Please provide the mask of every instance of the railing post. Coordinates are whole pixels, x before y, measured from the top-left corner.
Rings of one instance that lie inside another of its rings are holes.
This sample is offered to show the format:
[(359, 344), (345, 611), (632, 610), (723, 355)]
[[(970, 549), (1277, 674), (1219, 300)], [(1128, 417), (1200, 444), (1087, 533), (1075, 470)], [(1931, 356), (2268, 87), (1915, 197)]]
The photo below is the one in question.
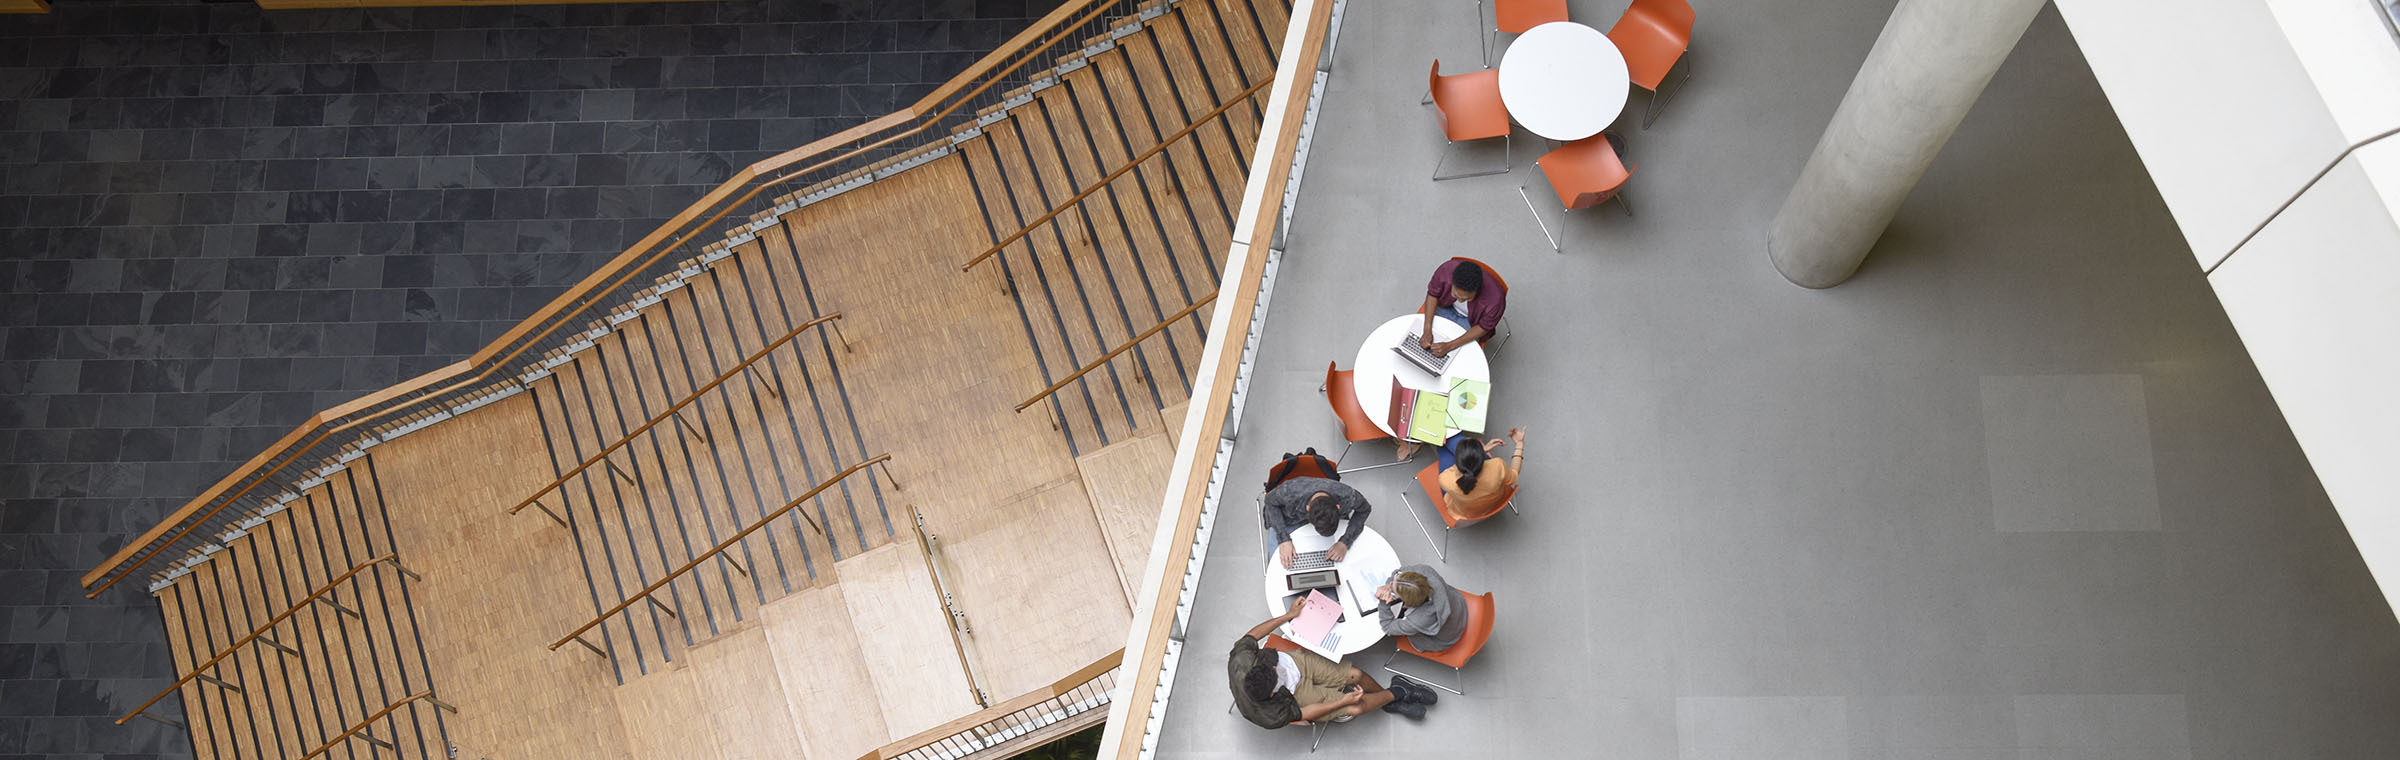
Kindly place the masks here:
[(155, 716), (145, 713), (138, 713), (138, 716), (152, 721), (172, 726), (181, 729), (188, 730), (188, 726), (183, 722)]
[(328, 595), (317, 599), (319, 603), (324, 604), (331, 607), (340, 613), (348, 615), (356, 619), (364, 620), (363, 615), (359, 612), (344, 606), (333, 600), (329, 592)]
[(653, 596), (645, 596), (644, 598), (652, 605), (672, 617), (680, 619), (675, 609), (659, 601)]
[(197, 680), (204, 681), (223, 689), (239, 694), (243, 693), (243, 689), (233, 684), (211, 675), (203, 674), (197, 675)]
[(607, 659), (607, 655), (603, 650), (584, 639), (580, 634), (571, 638), (574, 642), (582, 646), (603, 659)]
[(257, 640), (265, 643), (271, 647), (281, 651), (291, 656), (298, 657), (303, 656), (300, 651), (279, 642), (270, 637), (260, 636)]
[(878, 463), (879, 467), (894, 491), (897, 493), (903, 491), (902, 487), (892, 475), (888, 466), (888, 458)]
[(680, 410), (670, 415), (679, 429), (689, 435), (695, 436), (713, 446), (713, 439), (705, 433), (690, 424), (685, 420)]
[(401, 574), (409, 580), (423, 582), (422, 576), (415, 572), (408, 569), (395, 558), (391, 562), (392, 566)]
[(740, 563), (727, 554), (720, 553), (715, 556), (729, 565), (735, 570), (745, 577), (750, 575), (749, 571)]
[(826, 323), (833, 328), (844, 347), (845, 353), (851, 353), (853, 350), (851, 342), (847, 339), (846, 334), (841, 328), (839, 318)]
[(751, 378), (762, 385), (771, 397), (781, 399), (781, 390), (779, 384), (773, 382), (758, 372), (757, 368), (753, 365), (744, 367), (744, 371), (750, 374)]
[(570, 524), (546, 505), (537, 500), (533, 503), (538, 509), (562, 528), (571, 529)]
[(603, 459), (603, 462), (610, 471), (628, 484), (638, 487), (639, 485), (638, 481), (633, 477), (620, 468), (611, 461)]

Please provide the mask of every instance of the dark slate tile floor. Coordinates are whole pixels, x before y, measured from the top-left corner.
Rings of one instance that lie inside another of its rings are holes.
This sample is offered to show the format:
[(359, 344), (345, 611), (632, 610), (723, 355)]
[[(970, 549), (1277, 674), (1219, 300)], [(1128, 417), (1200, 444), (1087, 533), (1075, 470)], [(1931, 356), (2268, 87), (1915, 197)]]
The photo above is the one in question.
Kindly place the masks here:
[(173, 677), (153, 601), (131, 588), (84, 600), (75, 579), (140, 531), (318, 410), (462, 358), (746, 163), (907, 104), (1054, 5), (1054, 0), (857, 0), (837, 3), (751, 0), (624, 5), (266, 11), (243, 3), (62, 2), (50, 17), (0, 17), (0, 757), (185, 757), (192, 752), (183, 732), (152, 722), (109, 723)]

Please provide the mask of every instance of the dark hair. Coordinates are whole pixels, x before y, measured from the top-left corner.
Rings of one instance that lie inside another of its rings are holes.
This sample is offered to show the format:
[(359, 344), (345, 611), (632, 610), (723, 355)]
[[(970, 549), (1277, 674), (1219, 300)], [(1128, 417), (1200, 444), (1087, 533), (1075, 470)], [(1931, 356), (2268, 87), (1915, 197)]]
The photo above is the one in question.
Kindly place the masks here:
[(1458, 261), (1451, 277), (1451, 283), (1455, 288), (1471, 293), (1479, 292), (1484, 280), (1484, 273), (1481, 266), (1469, 261)]
[(1332, 536), (1340, 520), (1338, 504), (1335, 498), (1327, 492), (1317, 492), (1311, 496), (1307, 503), (1306, 514), (1308, 521), (1321, 535)]
[(1473, 493), (1478, 483), (1479, 476), (1487, 460), (1487, 455), (1482, 441), (1472, 437), (1462, 439), (1459, 449), (1456, 453), (1456, 468), (1459, 472), (1458, 487), (1462, 493)]
[(1280, 687), (1275, 665), (1270, 662), (1262, 662), (1246, 672), (1243, 678), (1243, 689), (1254, 700), (1265, 700), (1273, 697)]

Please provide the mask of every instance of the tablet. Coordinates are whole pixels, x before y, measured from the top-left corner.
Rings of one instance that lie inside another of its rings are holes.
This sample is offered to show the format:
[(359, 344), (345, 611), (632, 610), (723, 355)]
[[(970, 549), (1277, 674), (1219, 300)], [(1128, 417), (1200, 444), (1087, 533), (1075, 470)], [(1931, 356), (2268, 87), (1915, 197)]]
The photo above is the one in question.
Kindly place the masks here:
[(1291, 573), (1287, 575), (1287, 589), (1296, 591), (1332, 588), (1339, 586), (1339, 573), (1335, 568)]

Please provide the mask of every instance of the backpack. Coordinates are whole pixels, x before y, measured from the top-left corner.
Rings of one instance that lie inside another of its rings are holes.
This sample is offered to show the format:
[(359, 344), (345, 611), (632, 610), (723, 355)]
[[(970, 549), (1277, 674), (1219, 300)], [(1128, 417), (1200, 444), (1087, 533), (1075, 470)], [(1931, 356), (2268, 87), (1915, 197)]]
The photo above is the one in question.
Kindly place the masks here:
[[(1335, 464), (1310, 447), (1299, 453), (1284, 453), (1280, 462), (1270, 467), (1270, 475), (1262, 490), (1270, 490), (1295, 476), (1319, 476), (1336, 481), (1340, 479)], [(1314, 472), (1307, 471), (1313, 467)]]

